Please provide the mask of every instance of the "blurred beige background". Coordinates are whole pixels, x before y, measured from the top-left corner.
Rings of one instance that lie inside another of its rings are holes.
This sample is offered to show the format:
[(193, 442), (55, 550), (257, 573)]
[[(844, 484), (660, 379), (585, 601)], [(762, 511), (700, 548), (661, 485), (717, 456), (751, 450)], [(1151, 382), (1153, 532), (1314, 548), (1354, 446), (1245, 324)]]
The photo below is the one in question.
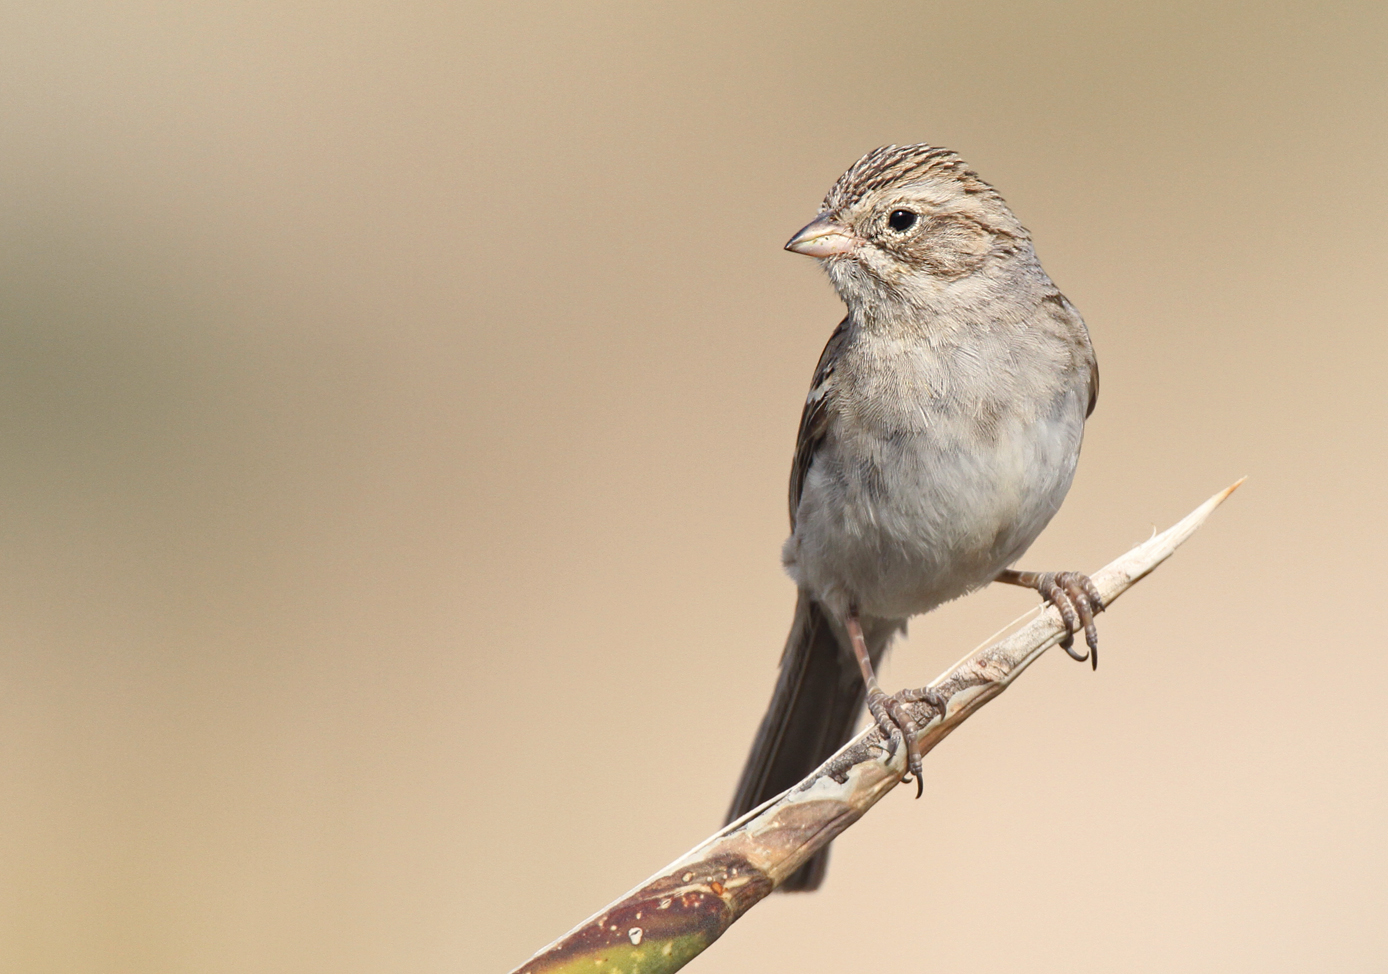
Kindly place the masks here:
[[(485, 4), (480, 3), (11, 3), (0, 38), (0, 966), (13, 972), (503, 972), (715, 829), (768, 695), (794, 596), (778, 562), (788, 467), (802, 395), (840, 306), (813, 262), (780, 251), (842, 169), (876, 144), (924, 140), (955, 147), (1014, 204), (1055, 280), (1088, 318), (1105, 379), (1073, 493), (1026, 566), (1093, 569), (1244, 473), (1250, 482), (1176, 558), (1101, 620), (1105, 663), (1095, 675), (1054, 653), (929, 759), (929, 801), (894, 795), (843, 838), (820, 894), (767, 901), (694, 965), (699, 971), (1370, 971), (1388, 967), (1388, 774), (1383, 560), (1388, 466), (1388, 9), (1382, 4)], [(888, 687), (920, 684), (1033, 602), (1016, 590), (984, 592), (918, 621), (884, 677)]]

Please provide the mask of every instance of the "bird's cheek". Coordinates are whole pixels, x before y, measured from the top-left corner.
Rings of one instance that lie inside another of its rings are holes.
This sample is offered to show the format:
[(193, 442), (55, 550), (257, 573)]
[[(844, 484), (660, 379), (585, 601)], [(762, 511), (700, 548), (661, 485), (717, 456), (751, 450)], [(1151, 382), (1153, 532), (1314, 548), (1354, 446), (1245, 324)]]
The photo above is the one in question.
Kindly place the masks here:
[(899, 285), (910, 279), (914, 272), (918, 271), (918, 265), (903, 254), (889, 253), (883, 252), (875, 255), (877, 259), (871, 261), (871, 272), (883, 282), (893, 285)]

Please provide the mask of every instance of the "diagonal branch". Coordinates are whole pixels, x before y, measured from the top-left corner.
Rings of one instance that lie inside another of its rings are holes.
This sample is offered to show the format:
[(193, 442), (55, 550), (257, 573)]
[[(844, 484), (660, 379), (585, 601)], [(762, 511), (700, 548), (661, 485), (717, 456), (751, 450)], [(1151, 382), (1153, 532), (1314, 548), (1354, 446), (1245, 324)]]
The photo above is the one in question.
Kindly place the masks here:
[[(720, 831), (636, 889), (535, 955), (512, 974), (668, 974), (681, 968), (834, 837), (841, 833), (900, 782), (905, 770), (905, 750), (899, 747), (892, 761), (884, 760), (881, 734), (872, 727), (854, 739), (798, 785)], [(977, 709), (1002, 692), (1027, 667), (1066, 634), (1059, 612), (1050, 607), (1013, 633), (968, 655), (929, 685), (949, 702), (943, 719), (921, 704), (911, 714), (922, 729), (917, 736), (922, 754), (929, 751)], [(1211, 512), (1241, 484), (1241, 480), (1212, 497), (1175, 526), (1137, 546), (1091, 576), (1106, 606), (1165, 560), (1200, 527)]]

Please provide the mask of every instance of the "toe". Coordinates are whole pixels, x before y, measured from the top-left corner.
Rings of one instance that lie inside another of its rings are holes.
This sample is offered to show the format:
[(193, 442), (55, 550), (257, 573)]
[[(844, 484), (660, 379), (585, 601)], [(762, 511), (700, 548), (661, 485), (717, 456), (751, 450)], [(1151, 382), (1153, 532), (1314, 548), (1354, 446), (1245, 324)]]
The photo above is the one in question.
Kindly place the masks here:
[(1077, 612), (1075, 602), (1070, 593), (1060, 584), (1052, 582), (1041, 594), (1059, 611), (1066, 630), (1058, 644), (1075, 660), (1082, 661), (1088, 658), (1087, 654), (1078, 653), (1074, 648), (1074, 635), (1081, 627), (1081, 614)]
[(875, 690), (869, 694), (867, 702), (868, 708), (883, 739), (881, 746), (886, 760), (890, 762), (895, 756), (900, 731), (890, 717), (885, 706), (886, 696), (881, 690)]
[(1091, 592), (1094, 588), (1092, 581), (1087, 576), (1077, 573), (1066, 573), (1060, 580), (1068, 598), (1077, 610), (1089, 651), (1088, 656), (1093, 668), (1097, 669), (1097, 655), (1098, 643), (1097, 630), (1094, 620), (1095, 609)]
[(943, 718), (946, 714), (949, 700), (930, 686), (918, 689), (901, 691), (898, 695), (903, 701), (911, 703), (924, 702), (936, 711), (939, 716)]
[(1103, 611), (1104, 607), (1103, 600), (1095, 584), (1088, 575), (1080, 574), (1078, 577), (1092, 607), (1095, 614)]

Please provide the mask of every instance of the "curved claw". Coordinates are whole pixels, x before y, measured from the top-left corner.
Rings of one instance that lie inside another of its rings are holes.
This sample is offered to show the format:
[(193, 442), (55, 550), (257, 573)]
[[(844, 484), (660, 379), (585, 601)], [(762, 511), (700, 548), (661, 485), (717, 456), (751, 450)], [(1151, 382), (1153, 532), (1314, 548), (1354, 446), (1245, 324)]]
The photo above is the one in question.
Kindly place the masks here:
[(1091, 659), (1091, 652), (1080, 652), (1074, 648), (1074, 641), (1072, 636), (1068, 636), (1058, 644), (1075, 662), (1084, 662)]

